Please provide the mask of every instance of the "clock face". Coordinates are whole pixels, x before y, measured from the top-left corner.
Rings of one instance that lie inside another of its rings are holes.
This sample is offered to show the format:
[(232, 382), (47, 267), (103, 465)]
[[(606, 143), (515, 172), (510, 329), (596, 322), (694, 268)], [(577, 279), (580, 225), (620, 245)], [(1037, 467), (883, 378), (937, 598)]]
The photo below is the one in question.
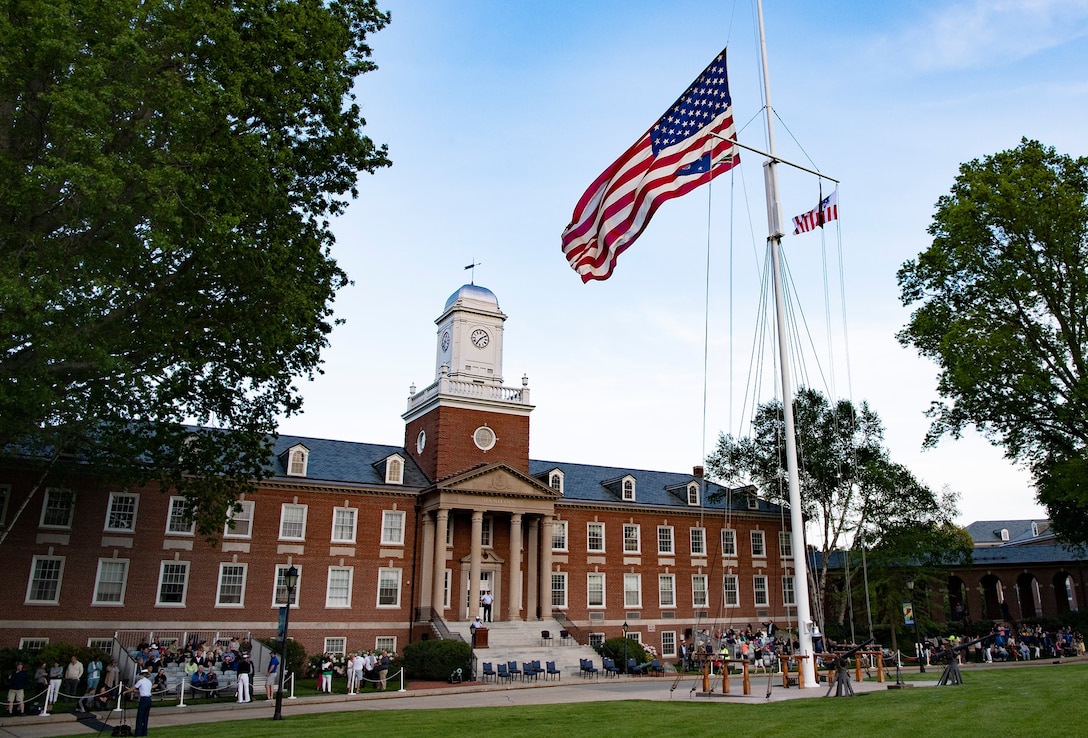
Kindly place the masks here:
[(483, 328), (478, 328), (471, 333), (470, 339), (474, 346), (481, 349), (487, 346), (490, 340), (487, 332)]
[(443, 352), (447, 351), (450, 345), (450, 335), (449, 331), (444, 331), (441, 337), (441, 349)]

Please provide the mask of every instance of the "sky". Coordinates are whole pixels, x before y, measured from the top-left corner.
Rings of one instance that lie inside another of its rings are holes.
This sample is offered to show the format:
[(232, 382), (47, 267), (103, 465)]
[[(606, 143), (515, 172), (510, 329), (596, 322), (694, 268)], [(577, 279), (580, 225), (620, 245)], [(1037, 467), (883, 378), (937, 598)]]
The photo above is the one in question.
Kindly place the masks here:
[[(706, 0), (384, 0), (393, 22), (369, 40), (379, 69), (358, 79), (355, 91), (373, 141), (388, 146), (392, 167), (360, 178), (358, 198), (334, 225), (334, 255), (353, 280), (333, 305), (338, 319), (320, 377), (301, 383), (305, 412), (280, 423), (284, 434), (401, 445), (410, 384), (423, 388), (435, 379), (436, 320), (449, 296), (471, 279), (494, 292), (506, 316), (504, 380), (515, 387), (527, 375), (532, 393), (532, 458), (687, 473), (713, 450), (719, 433), (747, 434), (754, 404), (778, 398), (775, 359), (760, 325), (769, 317), (762, 291), (767, 231), (761, 155), (743, 152), (741, 165), (708, 186), (663, 205), (608, 281), (583, 284), (561, 253), (560, 237), (577, 200), (593, 179), (656, 121), (722, 48), (728, 48), (730, 87), (740, 142), (764, 150), (767, 144), (755, 3)], [(820, 233), (785, 237), (783, 247), (798, 323), (808, 328), (794, 363), (794, 381), (872, 407), (884, 421), (889, 455), (934, 489), (959, 493), (960, 522), (1044, 517), (1026, 473), (974, 432), (922, 450), (938, 368), (895, 340), (910, 314), (900, 301), (895, 272), (930, 245), (926, 231), (938, 198), (950, 190), (961, 163), (1036, 139), (1066, 154), (1084, 156), (1088, 98), (1088, 0), (1001, 0), (821, 3), (767, 0), (764, 13), (776, 154), (839, 180), (840, 221)], [(815, 176), (780, 166), (783, 220), (813, 208), (821, 192)]]

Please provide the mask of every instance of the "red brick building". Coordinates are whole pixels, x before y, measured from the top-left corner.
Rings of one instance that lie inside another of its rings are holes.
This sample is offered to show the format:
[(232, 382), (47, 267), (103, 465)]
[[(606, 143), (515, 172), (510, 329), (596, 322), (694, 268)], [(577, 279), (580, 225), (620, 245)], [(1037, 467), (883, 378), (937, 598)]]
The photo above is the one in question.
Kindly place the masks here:
[[(284, 598), (283, 572), (293, 564), (301, 573), (291, 612), (291, 634), (310, 651), (400, 647), (430, 629), (431, 620), (466, 621), (477, 614), (482, 594), (493, 595), (493, 620), (544, 620), (559, 616), (588, 640), (619, 635), (625, 621), (631, 632), (665, 656), (674, 655), (686, 631), (795, 620), (788, 516), (747, 489), (730, 491), (703, 479), (700, 471), (673, 473), (530, 459), (530, 391), (525, 377), (517, 388), (504, 385), (502, 373), (503, 314), (493, 293), (467, 284), (452, 295), (438, 318), (435, 382), (409, 397), (403, 447), (284, 436), (276, 444), (275, 475), (240, 502), (241, 510), (214, 546), (183, 523), (184, 501), (154, 488), (123, 489), (107, 481), (74, 477), (40, 491), (13, 526), (3, 547), (8, 581), (0, 594), (0, 646), (59, 641), (89, 644), (128, 631), (273, 635)], [(0, 523), (7, 525), (36, 481), (9, 462), (0, 469)]]

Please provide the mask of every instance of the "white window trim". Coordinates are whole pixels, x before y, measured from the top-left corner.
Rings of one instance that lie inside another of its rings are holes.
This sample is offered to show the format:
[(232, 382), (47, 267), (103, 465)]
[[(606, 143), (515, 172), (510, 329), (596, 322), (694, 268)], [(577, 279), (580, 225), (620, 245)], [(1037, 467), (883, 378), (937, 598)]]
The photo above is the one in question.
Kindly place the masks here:
[[(92, 606), (99, 607), (123, 607), (125, 603), (128, 576), (130, 569), (130, 559), (99, 558), (97, 567), (94, 585), (92, 592)], [(99, 595), (99, 587), (102, 581), (103, 563), (114, 563), (123, 564), (124, 571), (121, 583), (120, 599), (117, 601), (101, 601), (98, 599)]]
[(555, 491), (561, 496), (564, 494), (564, 485), (565, 481), (564, 474), (561, 470), (556, 469), (551, 471), (548, 478), (548, 486)]
[(172, 536), (193, 536), (195, 533), (195, 521), (190, 521), (189, 526), (187, 531), (183, 531), (171, 530), (171, 522), (175, 504), (179, 504), (187, 508), (186, 499), (182, 496), (170, 496), (168, 505), (166, 526), (165, 535)]
[[(550, 577), (551, 607), (562, 610), (568, 609), (569, 600), (569, 578), (567, 572), (551, 572)], [(562, 604), (555, 604), (555, 596), (556, 590), (554, 586), (554, 582), (557, 577), (563, 580), (562, 595)]]
[[(62, 488), (47, 488), (43, 497), (42, 508), (39, 523), (40, 528), (56, 530), (71, 530), (74, 517), (74, 511), (76, 500), (76, 496), (73, 490)], [(68, 520), (66, 524), (57, 525), (55, 524), (47, 524), (45, 521), (49, 500), (54, 493), (62, 493), (71, 495), (71, 505), (68, 511)]]
[[(169, 608), (185, 608), (191, 571), (191, 563), (188, 561), (174, 560), (165, 560), (160, 562), (160, 570), (156, 589), (155, 606)], [(185, 577), (180, 602), (163, 602), (161, 598), (164, 581), (165, 570), (167, 566), (182, 566), (185, 570)]]
[[(382, 512), (381, 533), (381, 538), (380, 543), (384, 546), (405, 546), (406, 531), (405, 527), (406, 515), (405, 511), (395, 510), (386, 510)], [(390, 540), (387, 536), (387, 529), (393, 527), (387, 525), (387, 515), (390, 520), (395, 517), (399, 517), (400, 523), (400, 540)]]
[[(674, 526), (657, 526), (657, 537), (658, 555), (675, 555), (675, 531)], [(662, 550), (661, 545), (662, 541), (661, 536), (661, 530), (669, 530), (669, 543), (668, 550)]]
[(87, 647), (90, 649), (104, 652), (108, 654), (112, 651), (112, 648), (115, 641), (114, 637), (89, 637), (87, 640)]
[[(287, 450), (287, 462), (285, 466), (285, 475), (293, 477), (306, 477), (308, 470), (308, 461), (309, 451), (303, 445), (296, 445)], [(294, 471), (294, 462), (297, 457), (301, 457), (301, 471)]]
[(791, 575), (784, 575), (782, 578), (782, 596), (783, 606), (792, 607), (796, 606), (796, 596), (794, 586), (794, 577)]
[(342, 657), (346, 656), (347, 642), (347, 638), (343, 636), (323, 637), (323, 653), (327, 653), (335, 657), (337, 656)]
[[(723, 529), (721, 532), (722, 554), (723, 558), (736, 558), (737, 554), (736, 531), (735, 529)], [(731, 538), (732, 545), (727, 547), (726, 540), (727, 538)], [(727, 550), (731, 548), (731, 551)]]
[[(49, 644), (50, 640), (48, 637), (21, 637), (19, 643), (19, 649), (22, 651), (32, 651), (36, 653)], [(33, 647), (37, 645), (37, 649)]]
[[(674, 609), (677, 607), (676, 578), (674, 574), (658, 574), (658, 581), (659, 607), (663, 609)], [(663, 580), (668, 580), (671, 584), (671, 590), (670, 588), (672, 603), (665, 603), (662, 597), (664, 591), (661, 585)]]
[[(401, 607), (403, 584), (403, 573), (402, 569), (394, 567), (382, 567), (378, 569), (376, 600), (376, 607), (380, 609), (395, 609)], [(396, 572), (397, 588), (396, 587), (397, 596), (397, 601), (393, 604), (381, 604), (381, 590), (382, 576), (383, 572)]]
[[(37, 555), (32, 557), (25, 597), (24, 604), (35, 605), (58, 605), (62, 587), (66, 561), (64, 556), (44, 555)], [(55, 598), (46, 600), (30, 599), (34, 588), (35, 574), (38, 562), (45, 560), (56, 560), (60, 562), (57, 580)]]
[[(707, 556), (706, 528), (697, 526), (689, 529), (689, 545), (690, 555), (694, 557), (703, 557)], [(695, 548), (696, 531), (701, 531), (701, 546), (702, 550), (697, 552)]]
[[(140, 497), (139, 494), (135, 493), (120, 491), (113, 491), (109, 493), (103, 531), (108, 532), (133, 534), (136, 530)], [(113, 517), (113, 506), (115, 501), (121, 498), (133, 498), (132, 521), (132, 526), (129, 528), (119, 528), (110, 526), (111, 517)]]
[(483, 515), (481, 525), (481, 548), (493, 548), (495, 534), (493, 517), (489, 515)]
[[(568, 551), (569, 543), (569, 530), (568, 521), (564, 520), (554, 520), (552, 523), (552, 550), (563, 552)], [(562, 547), (556, 547), (555, 542), (558, 530), (562, 530)]]
[(385, 465), (385, 483), (393, 485), (402, 485), (404, 477), (405, 465), (404, 457), (396, 454), (387, 457)]
[[(607, 578), (605, 572), (587, 572), (587, 590), (586, 588), (587, 601), (587, 609), (598, 610), (605, 609), (607, 605)], [(600, 577), (601, 583), (601, 604), (591, 604), (590, 599), (590, 592), (589, 581), (591, 577)]]
[[(358, 521), (358, 508), (344, 507), (333, 507), (332, 526), (330, 537), (332, 543), (351, 544), (355, 544), (357, 539)], [(349, 513), (352, 521), (351, 534), (350, 538), (336, 538), (337, 520), (337, 515), (345, 512)]]
[(387, 651), (392, 654), (395, 654), (398, 640), (396, 636), (375, 636), (375, 650), (380, 651)]
[[(624, 605), (625, 609), (631, 608), (638, 609), (642, 609), (642, 596), (641, 573), (624, 573)], [(627, 585), (630, 580), (638, 584), (634, 591), (637, 596), (637, 603), (633, 604), (629, 603), (627, 596), (630, 590)]]
[[(709, 606), (709, 592), (708, 588), (709, 582), (708, 575), (704, 574), (692, 574), (692, 608), (701, 608)], [(703, 601), (699, 603), (696, 599), (696, 595), (702, 593)], [(699, 589), (695, 584), (697, 579), (701, 581), (703, 586)]]
[(792, 557), (792, 531), (779, 531), (779, 553), (781, 558), (788, 558)]
[[(248, 564), (239, 562), (220, 562), (218, 570), (217, 581), (217, 587), (215, 599), (215, 607), (220, 608), (230, 608), (237, 609), (245, 607), (245, 597), (247, 588), (248, 572)], [(242, 578), (241, 583), (240, 601), (237, 603), (225, 603), (221, 601), (223, 590), (223, 581), (224, 567), (241, 567)]]
[[(624, 554), (641, 554), (641, 525), (632, 523), (625, 523), (623, 526), (623, 535), (624, 539), (623, 546), (623, 550)], [(628, 548), (628, 530), (633, 528), (634, 532), (634, 540), (635, 548), (631, 549)]]
[[(352, 596), (354, 584), (354, 566), (341, 566), (337, 565), (328, 567), (327, 579), (325, 608), (330, 609), (350, 609), (352, 606)], [(333, 576), (334, 570), (338, 572), (343, 571), (347, 571), (347, 599), (346, 603), (334, 603), (332, 600), (332, 590)]]
[(298, 575), (298, 580), (294, 592), (294, 601), (289, 605), (293, 609), (298, 609), (300, 605), (300, 600), (303, 566), (297, 563), (277, 563), (274, 568), (274, 572), (272, 592), (272, 600), (271, 607), (277, 609), (283, 607), (283, 603), (278, 601), (277, 595), (278, 585), (281, 578), (281, 573), (284, 572), (293, 565), (297, 569)]
[[(722, 588), (722, 606), (729, 608), (739, 608), (741, 603), (738, 575), (727, 574), (723, 575)], [(728, 590), (725, 585), (725, 581), (731, 581), (733, 585), (732, 591), (735, 593), (736, 603), (729, 603), (727, 595)]]
[[(278, 533), (279, 533), (279, 540), (288, 541), (305, 541), (306, 537), (306, 530), (308, 515), (308, 505), (299, 503), (281, 503), (281, 514)], [(286, 514), (289, 509), (302, 508), (302, 532), (300, 536), (290, 536), (284, 535), (284, 526), (286, 522)]]
[[(752, 548), (752, 558), (758, 558), (765, 559), (767, 555), (766, 537), (763, 530), (754, 530), (750, 532), (750, 541)], [(757, 539), (761, 541), (761, 545), (762, 553), (755, 553)]]
[[(755, 607), (765, 607), (769, 606), (770, 599), (769, 592), (769, 583), (766, 575), (753, 575), (753, 603)], [(761, 580), (763, 585), (762, 594), (762, 603), (760, 600), (760, 591), (759, 584)]]
[[(240, 500), (235, 503), (243, 508), (236, 513), (232, 511), (228, 516), (228, 521), (224, 526), (224, 530), (223, 537), (235, 539), (251, 539), (252, 537), (255, 513), (255, 502), (251, 500)], [(230, 520), (237, 520), (240, 518), (248, 521), (249, 524), (247, 533), (237, 533), (237, 528), (230, 527)]]
[(700, 489), (698, 483), (692, 483), (687, 486), (687, 504), (690, 506), (700, 506)]
[[(602, 554), (606, 552), (606, 528), (605, 523), (596, 521), (587, 522), (586, 535), (586, 548), (588, 553), (598, 553)], [(600, 540), (601, 541), (599, 550), (590, 546), (590, 528), (593, 526), (599, 526), (601, 531)]]
[[(637, 501), (637, 484), (635, 479), (632, 475), (627, 475), (622, 479), (620, 484), (621, 490), (621, 499), (626, 502), (633, 502)], [(628, 487), (630, 491), (628, 494)]]
[[(661, 658), (673, 658), (677, 656), (677, 632), (670, 630), (660, 632), (661, 648)], [(671, 636), (671, 650), (666, 647), (666, 636)]]

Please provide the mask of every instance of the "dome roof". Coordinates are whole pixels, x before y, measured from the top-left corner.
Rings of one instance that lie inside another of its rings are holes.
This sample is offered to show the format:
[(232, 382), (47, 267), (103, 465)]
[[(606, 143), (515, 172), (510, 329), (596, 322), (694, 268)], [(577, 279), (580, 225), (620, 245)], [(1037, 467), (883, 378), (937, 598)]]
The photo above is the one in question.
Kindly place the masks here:
[(487, 303), (493, 305), (498, 309), (498, 302), (496, 296), (489, 289), (473, 284), (466, 284), (461, 287), (450, 296), (445, 305), (444, 310), (448, 310), (460, 300), (469, 299)]

